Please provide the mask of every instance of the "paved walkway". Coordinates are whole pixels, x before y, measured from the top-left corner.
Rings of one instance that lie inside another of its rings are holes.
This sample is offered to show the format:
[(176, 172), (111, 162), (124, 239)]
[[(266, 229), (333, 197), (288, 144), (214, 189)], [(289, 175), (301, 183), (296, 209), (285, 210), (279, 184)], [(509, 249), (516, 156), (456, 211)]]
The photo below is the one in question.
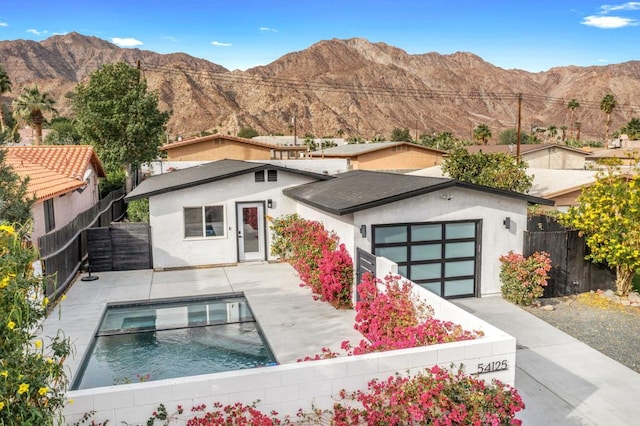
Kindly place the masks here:
[(515, 385), (527, 406), (518, 416), (525, 425), (591, 425), (614, 426), (640, 425), (640, 374), (607, 357), (596, 350), (564, 333), (538, 318), (497, 296), (474, 299), (458, 299), (455, 304), (517, 338), (516, 369)]

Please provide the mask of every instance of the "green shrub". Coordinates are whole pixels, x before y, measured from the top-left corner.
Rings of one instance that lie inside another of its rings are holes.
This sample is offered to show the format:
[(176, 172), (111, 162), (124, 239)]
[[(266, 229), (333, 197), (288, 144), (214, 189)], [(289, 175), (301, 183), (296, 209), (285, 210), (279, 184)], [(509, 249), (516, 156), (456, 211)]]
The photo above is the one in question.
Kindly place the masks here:
[(43, 320), (46, 316), (49, 301), (44, 295), (45, 279), (34, 275), (32, 264), (37, 258), (37, 252), (21, 238), (21, 232), (10, 225), (0, 223), (0, 425), (52, 425), (61, 422), (61, 413), (66, 401), (65, 394), (68, 382), (63, 365), (65, 358), (71, 354), (71, 346), (68, 339), (60, 333), (55, 337), (46, 336), (46, 341), (40, 334)]
[(142, 222), (149, 223), (149, 202), (148, 198), (144, 198), (129, 202), (127, 206), (127, 213), (128, 219), (132, 222)]

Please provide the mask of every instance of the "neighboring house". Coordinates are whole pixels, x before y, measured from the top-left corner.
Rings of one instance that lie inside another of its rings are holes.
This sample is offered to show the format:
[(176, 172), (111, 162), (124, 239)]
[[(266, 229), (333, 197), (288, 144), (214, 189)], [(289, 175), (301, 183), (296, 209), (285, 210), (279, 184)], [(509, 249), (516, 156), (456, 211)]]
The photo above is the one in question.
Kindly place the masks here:
[[(256, 136), (251, 139), (255, 141), (276, 145), (285, 146), (306, 146), (305, 143), (306, 138), (303, 136)], [(347, 144), (344, 138), (313, 138), (313, 142), (317, 145), (328, 142), (337, 145), (343, 145)]]
[(162, 146), (161, 150), (165, 152), (167, 161), (215, 161), (224, 159), (247, 160), (278, 160), (299, 159), (308, 149), (304, 146), (286, 146), (266, 143), (244, 138), (218, 134), (207, 136), (185, 139)]
[(332, 178), (327, 175), (266, 164), (226, 159), (149, 177), (124, 198), (126, 202), (148, 197), (151, 229), (153, 268), (157, 269), (230, 264), (247, 261), (262, 261), (274, 258), (270, 255), (271, 238), (267, 217), (276, 217), (296, 211), (296, 203), (283, 195), (282, 191), (289, 187)]
[[(538, 168), (527, 168), (527, 174), (533, 176), (532, 186), (528, 194), (537, 197), (546, 199), (555, 203), (551, 206), (543, 206), (544, 209), (555, 209), (561, 211), (567, 211), (570, 206), (577, 206), (579, 203), (577, 199), (581, 195), (583, 188), (590, 186), (595, 182), (597, 172), (593, 170), (569, 170)], [(440, 166), (435, 166), (407, 173), (408, 175), (434, 177), (449, 176), (443, 173)]]
[(592, 185), (596, 180), (597, 172), (592, 170), (565, 170), (543, 169), (533, 169), (529, 168), (527, 173), (534, 176), (533, 184), (529, 192), (530, 195), (540, 197), (554, 202), (554, 209), (565, 212), (572, 206), (579, 206), (578, 198), (582, 193), (583, 189)]
[(379, 143), (349, 144), (312, 152), (308, 154), (314, 158), (343, 158), (348, 160), (351, 170), (414, 170), (433, 166), (441, 163), (446, 152), (432, 148), (407, 142), (377, 142)]
[(284, 194), (299, 202), (297, 212), (304, 218), (321, 221), (329, 229), (335, 231), (355, 260), (360, 250), (388, 258), (398, 264), (398, 273), (445, 298), (474, 297), (500, 292), (499, 272), (501, 264), (498, 257), (512, 251), (522, 253), (527, 220), (527, 208), (529, 204), (553, 205), (552, 201), (518, 193), (470, 184), (447, 178), (426, 177), (370, 171), (353, 171), (338, 176), (334, 179), (285, 189)]
[(626, 147), (594, 150), (592, 155), (588, 159), (587, 167), (595, 169), (599, 168), (597, 163), (602, 161), (615, 159), (620, 160), (621, 165), (637, 167), (640, 162), (640, 148), (635, 144), (633, 145), (629, 143)]
[[(591, 152), (558, 144), (522, 144), (520, 147), (520, 157), (532, 168), (559, 169), (585, 169), (585, 158), (591, 155)], [(518, 148), (514, 145), (486, 145), (484, 146), (472, 145), (466, 147), (467, 151), (472, 154), (482, 151), (484, 153), (507, 153), (515, 156)]]
[(33, 223), (32, 241), (36, 246), (39, 237), (51, 231), (61, 228), (70, 222), (80, 213), (90, 208), (99, 201), (98, 178), (107, 176), (105, 171), (92, 146), (84, 145), (41, 145), (37, 146), (11, 146), (3, 147), (7, 154), (6, 161), (20, 177), (29, 177), (28, 192), (36, 197), (36, 201), (32, 209)]

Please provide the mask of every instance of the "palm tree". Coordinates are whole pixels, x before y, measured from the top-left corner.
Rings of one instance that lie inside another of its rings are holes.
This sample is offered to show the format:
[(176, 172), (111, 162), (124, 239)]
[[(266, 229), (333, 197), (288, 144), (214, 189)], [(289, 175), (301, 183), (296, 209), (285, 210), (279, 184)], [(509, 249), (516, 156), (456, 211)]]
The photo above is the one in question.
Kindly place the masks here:
[(556, 138), (558, 131), (557, 126), (553, 125), (551, 125), (547, 127), (547, 131), (548, 135), (552, 138), (554, 143), (557, 142), (557, 138)]
[(474, 140), (482, 142), (483, 145), (487, 145), (488, 140), (491, 138), (492, 134), (489, 128), (486, 124), (480, 124), (474, 129), (473, 134), (473, 136)]
[[(2, 64), (0, 64), (0, 96), (6, 93), (11, 92), (12, 88), (12, 84)], [(4, 105), (0, 104), (0, 132), (4, 132), (5, 128)]]
[(565, 142), (566, 140), (567, 127), (566, 125), (562, 125), (560, 128), (561, 132), (562, 130), (562, 134), (561, 138), (562, 142)]
[(579, 103), (576, 99), (572, 99), (568, 102), (567, 106), (570, 110), (571, 112), (570, 121), (570, 125), (569, 138), (573, 138), (574, 122), (574, 114), (576, 109), (580, 107)]
[(35, 145), (40, 145), (42, 142), (42, 125), (44, 121), (43, 113), (51, 113), (57, 116), (57, 111), (54, 107), (55, 101), (50, 97), (48, 93), (40, 93), (36, 85), (32, 88), (24, 87), (21, 95), (13, 102), (15, 114), (23, 119), (28, 123), (34, 126), (35, 132)]
[(617, 105), (614, 95), (610, 94), (606, 94), (601, 101), (600, 108), (607, 116), (605, 123), (605, 134), (604, 143), (608, 148), (608, 140), (610, 124), (610, 117), (613, 110)]

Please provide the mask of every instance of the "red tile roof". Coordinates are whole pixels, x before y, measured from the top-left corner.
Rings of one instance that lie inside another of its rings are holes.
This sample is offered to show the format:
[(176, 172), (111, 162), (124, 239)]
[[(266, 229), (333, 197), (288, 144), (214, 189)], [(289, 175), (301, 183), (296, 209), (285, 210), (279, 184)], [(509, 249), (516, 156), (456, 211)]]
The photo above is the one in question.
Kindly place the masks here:
[(9, 146), (0, 148), (6, 150), (5, 162), (12, 167), (15, 172), (22, 177), (29, 176), (28, 191), (36, 196), (36, 200), (45, 200), (82, 187), (86, 184), (83, 178), (88, 167), (92, 164), (99, 178), (107, 175), (92, 146), (86, 145), (41, 145), (39, 146)]

